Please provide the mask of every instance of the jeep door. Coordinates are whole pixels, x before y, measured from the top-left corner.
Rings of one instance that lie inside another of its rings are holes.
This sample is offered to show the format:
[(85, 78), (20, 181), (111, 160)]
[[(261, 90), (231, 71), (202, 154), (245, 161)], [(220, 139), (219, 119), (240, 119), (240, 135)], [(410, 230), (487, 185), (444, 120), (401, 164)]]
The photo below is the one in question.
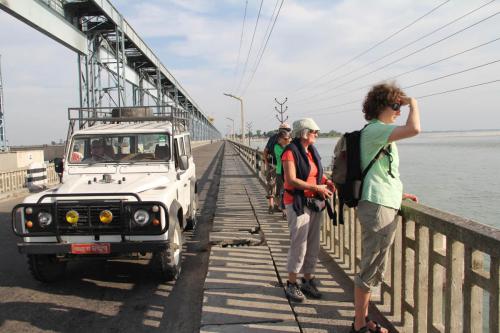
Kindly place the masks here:
[(177, 196), (180, 203), (183, 209), (183, 213), (187, 215), (189, 205), (190, 195), (190, 177), (187, 166), (183, 162), (181, 156), (185, 156), (184, 138), (181, 136), (174, 139), (175, 160), (177, 183), (178, 181), (177, 192)]

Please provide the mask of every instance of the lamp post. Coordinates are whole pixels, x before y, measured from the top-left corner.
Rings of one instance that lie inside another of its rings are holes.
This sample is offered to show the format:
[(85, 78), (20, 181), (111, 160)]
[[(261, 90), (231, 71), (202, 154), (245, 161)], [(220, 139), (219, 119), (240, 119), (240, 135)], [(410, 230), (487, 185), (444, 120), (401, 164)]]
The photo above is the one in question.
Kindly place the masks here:
[(244, 118), (243, 106), (243, 102), (242, 98), (226, 93), (222, 93), (226, 96), (236, 99), (240, 101), (241, 120), (241, 139), (242, 143), (244, 143), (245, 137)]
[(234, 119), (227, 117), (225, 118), (231, 121), (232, 121), (232, 139), (235, 140), (234, 135)]

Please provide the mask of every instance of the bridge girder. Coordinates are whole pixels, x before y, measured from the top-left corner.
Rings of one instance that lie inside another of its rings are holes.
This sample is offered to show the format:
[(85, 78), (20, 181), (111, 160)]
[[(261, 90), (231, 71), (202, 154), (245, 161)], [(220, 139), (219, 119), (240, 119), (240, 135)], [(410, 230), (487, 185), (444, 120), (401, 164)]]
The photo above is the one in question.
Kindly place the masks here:
[(119, 106), (140, 106), (153, 103), (157, 105), (172, 105), (180, 113), (188, 113), (192, 120), (190, 129), (194, 140), (202, 140), (220, 138), (222, 134), (209, 122), (207, 117), (173, 76), (163, 65), (153, 52), (141, 39), (118, 11), (106, 0), (18, 0), (6, 2), (0, 1), (0, 8), (69, 48), (78, 53), (78, 60), (80, 91), (80, 107)]

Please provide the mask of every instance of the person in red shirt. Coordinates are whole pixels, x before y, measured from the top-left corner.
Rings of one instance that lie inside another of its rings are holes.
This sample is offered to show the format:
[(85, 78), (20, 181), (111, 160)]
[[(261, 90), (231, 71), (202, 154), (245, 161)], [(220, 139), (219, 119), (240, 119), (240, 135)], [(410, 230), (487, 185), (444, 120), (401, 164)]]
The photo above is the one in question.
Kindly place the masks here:
[[(283, 199), (286, 211), (290, 235), (290, 245), (287, 262), (288, 279), (286, 289), (286, 294), (291, 300), (301, 302), (304, 298), (303, 293), (314, 298), (320, 298), (321, 294), (317, 287), (317, 281), (313, 278), (320, 247), (320, 229), (325, 203), (324, 199), (329, 198), (334, 190), (333, 183), (324, 176), (320, 156), (314, 145), (320, 129), (310, 117), (293, 122), (293, 134), (295, 138), (287, 147), (283, 153), (282, 160), (285, 182), (284, 186), (285, 190)], [(297, 282), (297, 277), (302, 272), (300, 289)]]

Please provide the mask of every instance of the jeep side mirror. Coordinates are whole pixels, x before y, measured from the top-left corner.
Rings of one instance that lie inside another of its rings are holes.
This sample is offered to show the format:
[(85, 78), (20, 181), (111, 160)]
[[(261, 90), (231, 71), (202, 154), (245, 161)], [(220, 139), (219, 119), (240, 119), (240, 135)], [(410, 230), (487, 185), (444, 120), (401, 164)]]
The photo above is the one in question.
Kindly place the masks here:
[(54, 164), (55, 172), (59, 174), (62, 173), (63, 173), (64, 166), (62, 158), (54, 158), (53, 163), (54, 161)]
[(186, 155), (181, 155), (180, 158), (179, 168), (182, 170), (187, 170), (189, 167), (189, 157)]

